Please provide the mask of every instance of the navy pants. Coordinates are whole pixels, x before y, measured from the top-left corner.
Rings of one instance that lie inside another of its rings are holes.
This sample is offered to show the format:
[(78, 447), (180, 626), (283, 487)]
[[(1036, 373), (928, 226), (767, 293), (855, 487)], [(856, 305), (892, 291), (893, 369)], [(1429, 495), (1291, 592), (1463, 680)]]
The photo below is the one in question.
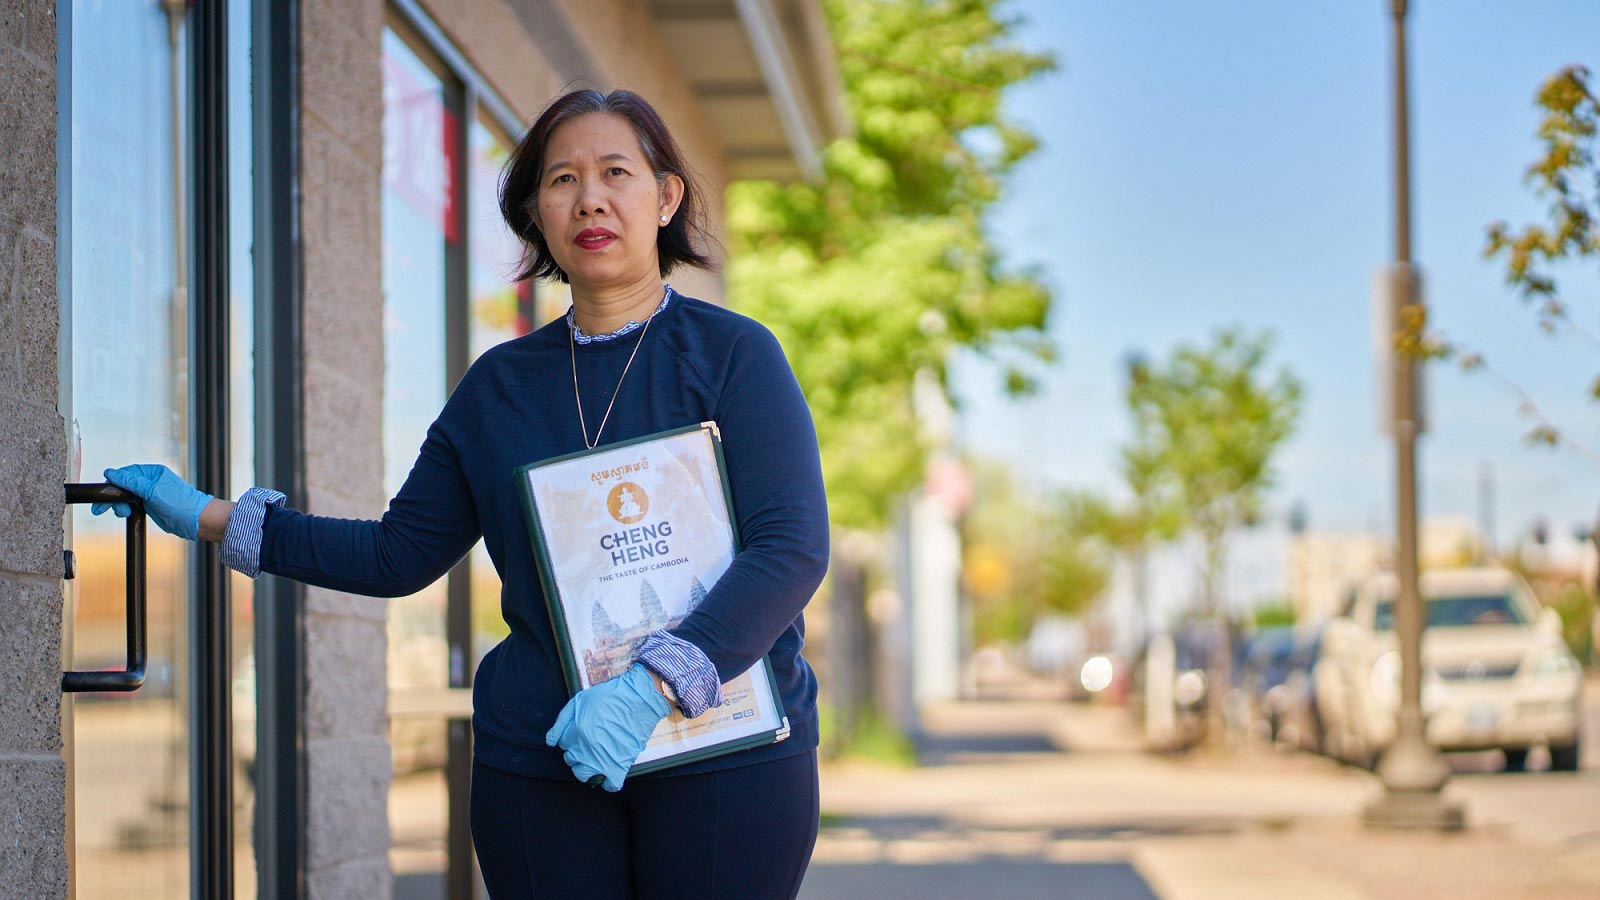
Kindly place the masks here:
[(679, 898), (728, 898), (732, 900), (792, 900), (797, 894), (818, 835), (819, 815), (816, 756), (815, 752), (710, 773), (629, 779), (621, 792), (611, 793), (577, 782), (534, 779), (512, 774), (475, 762), (471, 786), (471, 829), (484, 882), (494, 900), (585, 898), (589, 900), (675, 900)]

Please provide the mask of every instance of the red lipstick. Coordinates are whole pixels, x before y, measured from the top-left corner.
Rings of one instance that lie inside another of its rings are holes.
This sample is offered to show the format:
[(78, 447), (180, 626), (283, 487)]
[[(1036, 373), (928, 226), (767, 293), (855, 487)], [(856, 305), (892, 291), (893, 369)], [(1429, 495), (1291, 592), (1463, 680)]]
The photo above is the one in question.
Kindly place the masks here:
[(575, 245), (587, 250), (600, 250), (614, 242), (617, 238), (613, 232), (603, 228), (593, 227), (581, 230), (574, 240)]

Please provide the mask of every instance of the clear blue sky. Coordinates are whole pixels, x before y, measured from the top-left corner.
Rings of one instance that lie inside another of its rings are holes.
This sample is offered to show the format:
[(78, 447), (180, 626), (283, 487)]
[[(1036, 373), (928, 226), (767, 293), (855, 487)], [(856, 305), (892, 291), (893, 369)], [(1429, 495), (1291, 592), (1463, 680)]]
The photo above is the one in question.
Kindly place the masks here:
[[(1121, 400), (1123, 358), (1133, 348), (1158, 358), (1176, 343), (1205, 341), (1221, 325), (1273, 330), (1279, 359), (1303, 379), (1307, 392), (1299, 432), (1282, 454), (1272, 505), (1280, 514), (1295, 499), (1306, 503), (1313, 529), (1390, 529), (1394, 454), (1377, 428), (1370, 312), (1373, 275), (1393, 255), (1388, 0), (1334, 0), (1108, 3), (1095, 0), (1020, 0), (1007, 8), (1026, 19), (1021, 42), (1056, 54), (1059, 70), (1012, 91), (1007, 107), (1043, 139), (1043, 149), (1020, 169), (992, 218), (991, 233), (1012, 264), (1038, 266), (1057, 299), (1050, 326), (1064, 354), (1038, 397), (1015, 403), (1000, 396), (992, 369), (968, 362), (957, 368), (964, 445), (1057, 483), (1116, 491), (1115, 450), (1130, 431)], [(1600, 367), (1600, 349), (1570, 337), (1548, 338), (1481, 250), (1489, 221), (1532, 221), (1542, 207), (1521, 180), (1536, 153), (1534, 93), (1544, 76), (1573, 61), (1600, 70), (1600, 4), (1588, 0), (1418, 0), (1410, 13), (1414, 249), (1435, 323), (1449, 335), (1484, 352), (1493, 365), (1530, 393), (1549, 417), (1589, 446), (1600, 447), (1600, 410), (1583, 396)], [(1498, 541), (1516, 539), (1538, 515), (1562, 529), (1593, 518), (1600, 503), (1600, 463), (1573, 451), (1528, 447), (1518, 397), (1488, 376), (1437, 365), (1427, 376), (1431, 429), (1422, 442), (1423, 515), (1476, 516), (1478, 470), (1486, 462), (1495, 469)], [(1581, 323), (1600, 331), (1600, 282), (1593, 267), (1567, 272), (1563, 284)]]

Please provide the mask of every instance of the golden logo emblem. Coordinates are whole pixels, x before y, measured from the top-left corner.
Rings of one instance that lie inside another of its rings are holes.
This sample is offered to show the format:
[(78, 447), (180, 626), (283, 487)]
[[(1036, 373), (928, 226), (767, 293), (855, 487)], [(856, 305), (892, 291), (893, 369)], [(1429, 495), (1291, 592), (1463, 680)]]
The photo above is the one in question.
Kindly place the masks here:
[(642, 519), (648, 511), (649, 505), (648, 494), (638, 485), (631, 482), (622, 482), (612, 488), (607, 498), (608, 511), (614, 519), (623, 524), (632, 524)]

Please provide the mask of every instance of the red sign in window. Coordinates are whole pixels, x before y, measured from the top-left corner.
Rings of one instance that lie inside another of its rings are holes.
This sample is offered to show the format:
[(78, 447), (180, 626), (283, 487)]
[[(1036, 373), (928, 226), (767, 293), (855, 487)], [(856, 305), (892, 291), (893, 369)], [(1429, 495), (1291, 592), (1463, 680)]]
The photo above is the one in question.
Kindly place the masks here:
[(383, 134), (384, 146), (383, 175), (385, 187), (440, 228), (449, 244), (460, 240), (460, 219), (454, 181), (458, 160), (458, 117), (442, 103), (442, 86), (436, 82), (428, 85), (411, 72), (404, 61), (385, 55), (383, 62)]

